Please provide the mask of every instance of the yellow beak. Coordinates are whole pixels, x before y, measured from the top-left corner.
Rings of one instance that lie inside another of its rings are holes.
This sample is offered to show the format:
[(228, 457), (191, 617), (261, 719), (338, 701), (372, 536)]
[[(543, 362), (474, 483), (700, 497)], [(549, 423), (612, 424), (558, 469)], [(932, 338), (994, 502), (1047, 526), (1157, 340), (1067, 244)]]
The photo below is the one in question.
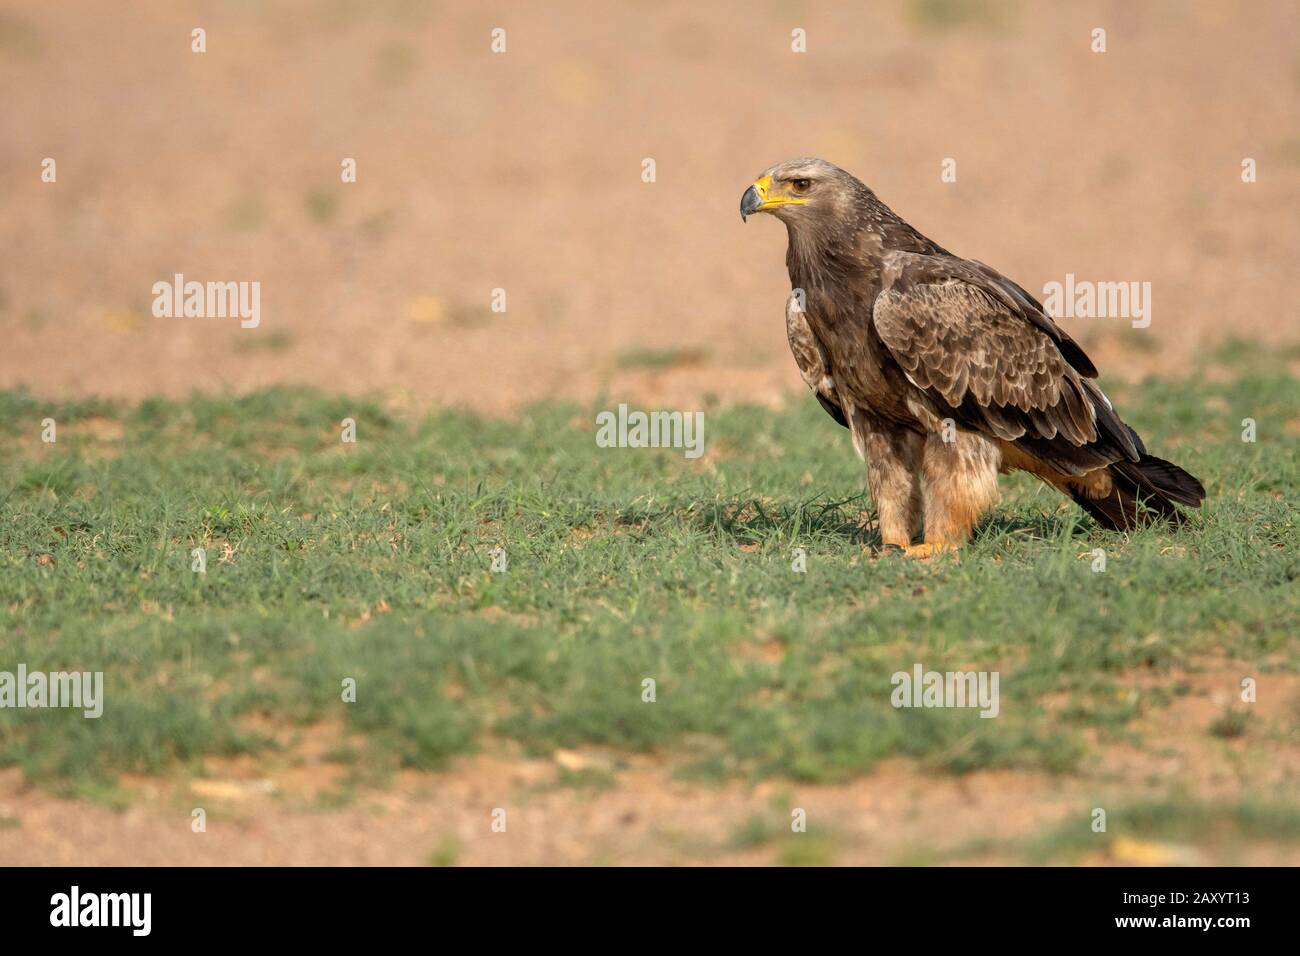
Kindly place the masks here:
[(770, 176), (763, 176), (747, 189), (742, 196), (740, 207), (743, 221), (752, 213), (766, 210), (782, 205), (807, 203), (807, 198), (797, 197), (783, 192), (773, 184)]

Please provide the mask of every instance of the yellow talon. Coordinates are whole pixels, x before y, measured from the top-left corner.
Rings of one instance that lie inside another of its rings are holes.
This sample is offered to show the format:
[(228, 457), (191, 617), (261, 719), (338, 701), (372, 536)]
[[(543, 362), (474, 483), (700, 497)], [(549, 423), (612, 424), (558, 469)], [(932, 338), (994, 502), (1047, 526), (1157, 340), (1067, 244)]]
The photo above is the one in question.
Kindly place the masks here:
[(903, 549), (903, 554), (908, 557), (926, 561), (932, 557), (946, 553), (956, 555), (956, 547), (945, 543), (926, 542), (922, 544), (910, 545)]

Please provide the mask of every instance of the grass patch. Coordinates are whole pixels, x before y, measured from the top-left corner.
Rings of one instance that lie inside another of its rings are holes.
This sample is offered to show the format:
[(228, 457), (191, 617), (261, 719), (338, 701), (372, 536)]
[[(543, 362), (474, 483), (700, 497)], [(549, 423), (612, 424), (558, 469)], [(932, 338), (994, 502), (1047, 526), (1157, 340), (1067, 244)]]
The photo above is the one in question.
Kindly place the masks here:
[(459, 851), (459, 844), (454, 836), (449, 836), (442, 839), (429, 856), (428, 865), (434, 867), (446, 867), (455, 866)]
[(775, 799), (767, 812), (751, 814), (734, 829), (724, 849), (749, 851), (767, 847), (773, 850), (775, 863), (785, 866), (831, 866), (836, 860), (836, 841), (832, 833), (822, 827), (805, 823), (805, 830), (794, 830), (789, 813)]
[[(0, 393), (0, 436), (9, 451), (0, 464), (0, 670), (103, 670), (107, 704), (98, 721), (64, 710), (0, 710), (0, 762), (52, 786), (110, 786), (121, 771), (158, 772), (208, 756), (261, 752), (274, 742), (241, 729), (241, 718), (260, 715), (290, 726), (340, 718), (371, 766), (438, 768), (492, 736), (514, 739), (530, 754), (590, 746), (671, 753), (696, 776), (779, 775), (810, 781), (846, 780), (895, 754), (956, 774), (985, 766), (1072, 770), (1095, 736), (1112, 737), (1171, 695), (1120, 685), (1135, 669), (1168, 673), (1210, 656), (1292, 671), (1297, 667), (1297, 444), (1281, 426), (1300, 415), (1300, 391), (1282, 368), (1259, 360), (1249, 374), (1221, 384), (1154, 382), (1108, 390), (1155, 451), (1201, 475), (1211, 495), (1205, 510), (1181, 529), (1153, 528), (1129, 535), (1101, 532), (1060, 496), (1024, 477), (1003, 480), (1006, 498), (960, 561), (923, 564), (873, 555), (863, 471), (844, 433), (808, 399), (781, 414), (746, 406), (708, 411), (709, 454), (694, 462), (671, 450), (596, 449), (592, 410), (551, 403), (506, 422), (444, 409), (420, 418), (395, 415), (377, 401), (288, 389), (126, 405), (91, 401), (48, 404), (22, 392)], [(970, 710), (894, 710), (890, 676), (919, 662), (931, 670), (999, 670), (1002, 713), (989, 721)], [(1257, 443), (1240, 441), (1242, 417), (1261, 422)], [(358, 443), (340, 443), (341, 419), (356, 419)], [(58, 443), (39, 442), (44, 417), (58, 421)], [(495, 548), (509, 556), (505, 574), (490, 571)], [(793, 548), (805, 549), (807, 573), (792, 571)], [(1091, 572), (1093, 549), (1106, 550), (1106, 572)], [(195, 548), (205, 549), (206, 573), (194, 573)], [(356, 703), (342, 701), (346, 679), (356, 681)], [(654, 703), (642, 699), (647, 678), (656, 682)]]
[(1017, 849), (1030, 864), (1073, 862), (1086, 854), (1100, 851), (1113, 852), (1121, 841), (1130, 843), (1202, 847), (1235, 847), (1258, 842), (1294, 842), (1300, 840), (1300, 811), (1292, 805), (1262, 801), (1243, 801), (1219, 804), (1182, 799), (1135, 803), (1108, 813), (1106, 832), (1092, 832), (1087, 816), (1025, 842)]
[(663, 348), (635, 347), (620, 352), (616, 359), (617, 367), (623, 369), (643, 368), (648, 369), (662, 369), (698, 365), (706, 361), (709, 354), (707, 349), (697, 347)]
[(1210, 724), (1209, 732), (1213, 736), (1225, 739), (1232, 739), (1244, 736), (1250, 727), (1251, 715), (1249, 711), (1239, 708), (1228, 708)]

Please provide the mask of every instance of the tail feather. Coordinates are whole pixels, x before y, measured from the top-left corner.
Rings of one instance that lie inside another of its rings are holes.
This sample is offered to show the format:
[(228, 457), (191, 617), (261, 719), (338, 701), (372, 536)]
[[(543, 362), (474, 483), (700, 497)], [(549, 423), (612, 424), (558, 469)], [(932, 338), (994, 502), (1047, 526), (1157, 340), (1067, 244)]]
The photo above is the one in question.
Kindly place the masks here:
[(1129, 477), (1144, 491), (1190, 507), (1198, 507), (1205, 498), (1205, 489), (1200, 481), (1182, 468), (1166, 460), (1143, 454), (1137, 463), (1123, 462), (1112, 466), (1112, 472), (1119, 471)]
[(1182, 468), (1163, 459), (1142, 454), (1137, 462), (1123, 461), (1112, 464), (1108, 469), (1112, 479), (1112, 493), (1102, 498), (1089, 497), (1084, 488), (1072, 486), (1068, 489), (1071, 497), (1101, 525), (1110, 530), (1129, 530), (1155, 518), (1181, 523), (1185, 516), (1176, 505), (1198, 507), (1205, 498), (1205, 490), (1200, 481)]

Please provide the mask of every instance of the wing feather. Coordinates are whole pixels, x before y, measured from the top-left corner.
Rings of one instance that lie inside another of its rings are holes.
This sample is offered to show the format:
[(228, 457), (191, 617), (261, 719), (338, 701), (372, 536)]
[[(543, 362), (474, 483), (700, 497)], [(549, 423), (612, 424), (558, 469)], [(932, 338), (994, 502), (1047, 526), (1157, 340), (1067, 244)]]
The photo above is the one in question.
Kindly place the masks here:
[(1070, 449), (1091, 446), (1089, 451), (1113, 459), (1117, 455), (1137, 461), (1138, 453), (1127, 430), (1091, 381), (1096, 369), (1077, 345), (1057, 327), (1030, 295), (986, 266), (953, 257), (894, 252), (886, 255), (883, 288), (874, 303), (873, 323), (882, 342), (913, 383), (965, 425), (1009, 441), (1057, 444), (1053, 457), (1090, 464), (1094, 454), (1074, 454)]
[(786, 317), (787, 334), (791, 350), (802, 378), (813, 391), (819, 402), (831, 417), (841, 425), (848, 428), (849, 424), (835, 387), (831, 366), (825, 351), (814, 335), (807, 321), (806, 313), (798, 307), (796, 297), (792, 294), (787, 304)]

